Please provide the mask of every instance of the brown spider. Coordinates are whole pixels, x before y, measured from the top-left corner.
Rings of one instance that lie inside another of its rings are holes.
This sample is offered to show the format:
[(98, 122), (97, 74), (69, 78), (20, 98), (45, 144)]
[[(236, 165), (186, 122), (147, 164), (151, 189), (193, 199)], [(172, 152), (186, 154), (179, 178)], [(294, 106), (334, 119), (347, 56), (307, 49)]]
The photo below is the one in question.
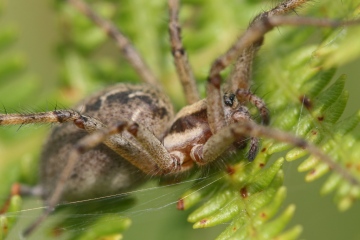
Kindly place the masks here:
[[(85, 3), (80, 0), (67, 0), (74, 6), (105, 31), (109, 36), (115, 40), (120, 50), (145, 83), (141, 85), (119, 84), (105, 89), (85, 99), (72, 110), (59, 110), (30, 114), (0, 114), (0, 125), (8, 125), (38, 123), (63, 123), (54, 128), (44, 147), (41, 159), (41, 180), (38, 186), (32, 189), (21, 188), (20, 193), (41, 196), (48, 206), (42, 216), (25, 231), (25, 235), (30, 234), (48, 214), (50, 214), (60, 201), (73, 201), (120, 193), (135, 187), (151, 176), (167, 177), (172, 176), (178, 177), (187, 172), (196, 165), (202, 166), (211, 163), (224, 153), (242, 148), (249, 142), (248, 158), (251, 162), (255, 158), (259, 148), (259, 137), (266, 137), (291, 144), (297, 147), (305, 148), (347, 178), (356, 181), (317, 148), (309, 143), (288, 133), (259, 125), (254, 121), (245, 105), (250, 102), (259, 110), (262, 124), (266, 126), (269, 122), (269, 114), (264, 101), (250, 91), (251, 69), (253, 58), (263, 41), (265, 33), (280, 25), (308, 25), (333, 27), (358, 23), (358, 21), (338, 22), (329, 20), (281, 16), (308, 2), (304, 0), (287, 0), (270, 10), (260, 14), (251, 22), (247, 31), (221, 56), (214, 61), (210, 71), (207, 83), (207, 98), (201, 101), (185, 51), (182, 45), (178, 20), (179, 0), (169, 0), (169, 11), (170, 17), (169, 28), (172, 50), (178, 75), (183, 87), (188, 105), (180, 110), (174, 117), (171, 103), (158, 86), (158, 81), (125, 36), (113, 25), (100, 17)], [(236, 62), (225, 87), (221, 87), (221, 71)]]

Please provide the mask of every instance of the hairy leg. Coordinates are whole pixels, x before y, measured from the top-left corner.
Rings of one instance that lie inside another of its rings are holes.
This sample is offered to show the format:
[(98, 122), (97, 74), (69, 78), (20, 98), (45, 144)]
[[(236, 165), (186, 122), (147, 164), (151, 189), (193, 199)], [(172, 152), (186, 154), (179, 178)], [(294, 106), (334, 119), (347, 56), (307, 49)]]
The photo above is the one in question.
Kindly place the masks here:
[(78, 128), (83, 129), (89, 133), (75, 144), (69, 155), (67, 162), (58, 179), (50, 198), (46, 202), (47, 207), (42, 215), (31, 225), (25, 230), (24, 235), (26, 236), (32, 233), (43, 220), (53, 211), (60, 200), (66, 185), (66, 181), (71, 174), (81, 154), (95, 147), (101, 143), (103, 143), (143, 171), (151, 175), (162, 175), (172, 173), (178, 173), (188, 170), (188, 167), (181, 165), (181, 159), (167, 151), (160, 141), (146, 128), (140, 125), (123, 121), (108, 127), (98, 120), (81, 114), (72, 110), (58, 110), (54, 111), (31, 114), (0, 114), (0, 125), (8, 125), (38, 123), (58, 123), (73, 122)]
[[(263, 38), (261, 38), (253, 43), (242, 51), (242, 52), (235, 62), (234, 68), (231, 73), (228, 81), (229, 87), (233, 93), (238, 89), (243, 89), (248, 90), (250, 87), (251, 81), (252, 67), (253, 59), (263, 42)], [(272, 16), (283, 15), (295, 10), (297, 8), (309, 1), (307, 0), (288, 0), (278, 4), (275, 8), (268, 11), (263, 12), (256, 16), (250, 24), (248, 28), (252, 28), (255, 23), (264, 19)]]
[(273, 139), (277, 141), (287, 143), (297, 147), (305, 149), (309, 151), (309, 153), (313, 155), (325, 163), (332, 169), (350, 182), (355, 185), (360, 185), (359, 180), (355, 178), (345, 169), (336, 163), (327, 155), (317, 147), (301, 138), (295, 136), (289, 133), (280, 130), (274, 129), (264, 126), (258, 125), (249, 121), (245, 121), (241, 123), (235, 123), (228, 126), (224, 128), (219, 132), (211, 137), (204, 146), (202, 151), (202, 155), (203, 163), (205, 164), (214, 160), (223, 152), (226, 150), (229, 145), (227, 144), (236, 140), (237, 138), (245, 136), (257, 137), (258, 138), (264, 137)]
[(138, 52), (132, 45), (129, 39), (122, 34), (120, 30), (118, 30), (116, 26), (110, 22), (103, 19), (88, 6), (84, 1), (80, 0), (68, 0), (68, 2), (81, 12), (102, 29), (108, 35), (115, 41), (117, 45), (121, 52), (127, 60), (132, 66), (140, 77), (143, 82), (148, 83), (154, 85), (158, 85), (158, 81), (153, 72), (149, 69), (147, 65), (141, 56)]
[(186, 99), (188, 104), (192, 104), (200, 100), (200, 97), (197, 89), (196, 82), (194, 77), (193, 72), (189, 63), (188, 58), (182, 43), (181, 36), (181, 28), (179, 24), (178, 16), (179, 8), (179, 0), (169, 0), (168, 4), (169, 8), (169, 14), (170, 18), (169, 25), (169, 32), (171, 44), (172, 55), (173, 55), (177, 73), (183, 87)]
[[(303, 26), (335, 27), (344, 26), (348, 26), (360, 24), (360, 19), (345, 21), (338, 21), (334, 20), (303, 17), (278, 16), (276, 15), (269, 16), (265, 15), (260, 15), (251, 25), (229, 49), (228, 51), (214, 61), (209, 74), (207, 86), (208, 104), (207, 110), (208, 118), (211, 130), (215, 133), (225, 125), (222, 103), (222, 96), (220, 87), (222, 79), (220, 73), (224, 69), (227, 67), (240, 56), (242, 52), (263, 39), (265, 34), (270, 31), (275, 27), (284, 25)], [(287, 6), (288, 3), (301, 3), (304, 1), (287, 1), (281, 4), (282, 5)], [(282, 11), (276, 10), (280, 13)]]

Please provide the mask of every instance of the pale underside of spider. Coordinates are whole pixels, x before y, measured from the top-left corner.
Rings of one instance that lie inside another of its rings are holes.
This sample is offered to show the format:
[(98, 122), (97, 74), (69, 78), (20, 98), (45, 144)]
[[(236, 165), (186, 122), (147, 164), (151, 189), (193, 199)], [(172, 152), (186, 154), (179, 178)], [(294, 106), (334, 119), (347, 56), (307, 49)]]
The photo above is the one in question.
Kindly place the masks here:
[[(195, 166), (203, 166), (215, 161), (224, 154), (244, 148), (249, 143), (248, 159), (253, 161), (259, 149), (259, 137), (268, 137), (306, 149), (312, 154), (318, 157), (349, 179), (354, 180), (317, 148), (305, 141), (290, 134), (263, 126), (269, 124), (269, 114), (264, 101), (250, 91), (252, 61), (263, 41), (265, 33), (277, 26), (289, 24), (296, 25), (335, 26), (357, 23), (353, 22), (344, 23), (326, 20), (283, 16), (307, 2), (303, 0), (286, 0), (269, 11), (261, 13), (253, 20), (245, 33), (222, 55), (213, 62), (207, 82), (207, 97), (201, 101), (196, 85), (180, 36), (181, 29), (178, 20), (179, 4), (177, 0), (169, 0), (169, 28), (172, 52), (179, 78), (182, 84), (188, 105), (180, 110), (175, 116), (169, 99), (162, 91), (157, 80), (129, 41), (115, 26), (99, 17), (89, 6), (80, 0), (69, 0), (69, 2), (105, 31), (114, 40), (125, 57), (134, 68), (144, 84), (140, 85), (120, 84), (109, 87), (85, 99), (72, 110), (57, 110), (48, 112), (29, 114), (0, 114), (0, 125), (7, 125), (37, 123), (62, 123), (54, 128), (44, 147), (41, 159), (41, 180), (36, 190), (20, 189), (20, 193), (28, 193), (40, 195), (45, 201), (48, 207), (42, 216), (27, 229), (25, 234), (30, 234), (36, 227), (56, 206), (61, 201), (71, 201), (91, 198), (124, 192), (137, 186), (149, 177), (181, 177)], [(259, 110), (262, 125), (257, 124), (252, 118), (246, 106), (249, 102)], [(233, 63), (234, 67), (225, 85), (221, 86), (222, 80), (220, 72)]]

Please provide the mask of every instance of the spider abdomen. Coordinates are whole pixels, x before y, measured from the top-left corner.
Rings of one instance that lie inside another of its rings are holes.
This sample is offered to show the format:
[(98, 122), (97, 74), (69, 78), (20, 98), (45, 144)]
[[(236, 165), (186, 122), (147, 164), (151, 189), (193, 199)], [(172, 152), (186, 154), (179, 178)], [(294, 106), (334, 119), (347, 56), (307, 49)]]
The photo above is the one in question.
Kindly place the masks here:
[[(85, 115), (96, 118), (107, 125), (114, 124), (121, 121), (132, 121), (147, 127), (156, 137), (161, 138), (169, 122), (173, 117), (173, 108), (168, 98), (158, 89), (149, 85), (140, 85), (118, 84), (90, 96), (77, 105), (76, 109)], [(86, 199), (113, 194), (119, 193), (135, 187), (142, 183), (146, 178), (145, 174), (140, 170), (104, 144), (101, 144), (96, 147), (86, 152), (81, 155), (72, 174), (66, 183), (66, 187), (62, 199), (68, 201)], [(71, 123), (65, 123), (54, 127), (44, 146), (41, 158), (41, 167), (40, 171), (41, 177), (41, 184), (44, 200), (49, 197), (68, 158), (69, 153), (74, 147), (77, 142), (88, 134), (86, 131), (78, 128)], [(122, 133), (126, 138), (130, 134)], [(125, 139), (123, 145), (128, 145)]]

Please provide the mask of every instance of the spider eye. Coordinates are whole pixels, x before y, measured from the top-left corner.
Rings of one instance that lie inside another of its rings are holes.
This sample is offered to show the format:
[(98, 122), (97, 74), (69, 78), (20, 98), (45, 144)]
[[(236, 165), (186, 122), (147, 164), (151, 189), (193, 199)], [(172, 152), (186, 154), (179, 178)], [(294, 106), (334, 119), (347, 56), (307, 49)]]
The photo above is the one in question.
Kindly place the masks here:
[(224, 101), (225, 105), (230, 106), (230, 107), (233, 106), (235, 97), (235, 94), (231, 94), (229, 95), (225, 94), (224, 97)]

